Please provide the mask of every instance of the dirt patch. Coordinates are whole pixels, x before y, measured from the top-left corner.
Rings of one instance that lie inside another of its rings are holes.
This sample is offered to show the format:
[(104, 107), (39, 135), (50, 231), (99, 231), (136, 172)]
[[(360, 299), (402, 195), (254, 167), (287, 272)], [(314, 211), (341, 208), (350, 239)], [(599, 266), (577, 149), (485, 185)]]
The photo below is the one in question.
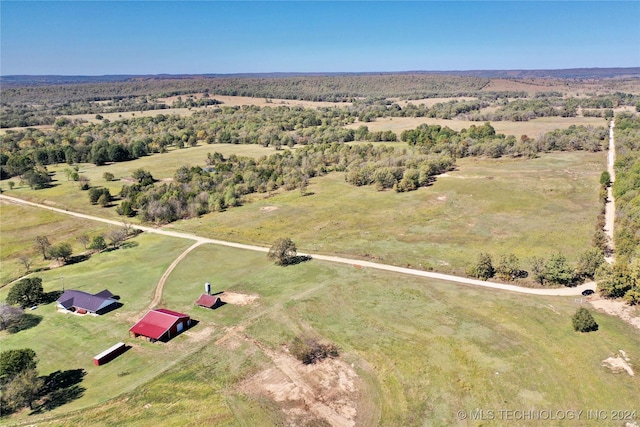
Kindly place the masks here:
[(619, 350), (618, 356), (612, 356), (602, 361), (602, 366), (610, 369), (613, 373), (626, 372), (631, 376), (634, 376), (634, 372), (629, 362), (630, 360), (625, 351)]
[(256, 295), (243, 294), (231, 292), (224, 292), (219, 295), (220, 299), (224, 302), (228, 304), (237, 305), (249, 305), (254, 303), (259, 297)]
[(279, 208), (276, 206), (265, 206), (267, 207), (262, 207), (261, 206), (260, 211), (267, 212), (271, 212), (276, 210)]
[(627, 305), (625, 302), (617, 300), (600, 299), (596, 298), (590, 300), (590, 302), (594, 308), (607, 314), (620, 317), (624, 321), (630, 324), (635, 328), (640, 329), (640, 313), (638, 308)]
[(192, 342), (201, 342), (207, 340), (214, 331), (214, 327), (206, 327), (196, 332), (196, 331), (190, 329), (184, 332), (184, 335), (188, 336)]
[(356, 426), (359, 378), (352, 367), (340, 359), (326, 359), (315, 364), (305, 365), (284, 351), (278, 352), (262, 349), (273, 362), (275, 366), (262, 371), (240, 384), (240, 390), (248, 394), (255, 394), (266, 396), (279, 404), (285, 415), (287, 425), (293, 426), (316, 422), (321, 420), (333, 426)]

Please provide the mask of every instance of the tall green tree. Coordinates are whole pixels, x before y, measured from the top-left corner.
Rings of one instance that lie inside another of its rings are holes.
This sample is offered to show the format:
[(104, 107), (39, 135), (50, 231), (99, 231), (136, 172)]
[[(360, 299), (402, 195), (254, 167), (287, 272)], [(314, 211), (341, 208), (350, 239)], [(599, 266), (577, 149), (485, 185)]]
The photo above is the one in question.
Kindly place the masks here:
[(510, 254), (506, 255), (502, 255), (497, 266), (496, 265), (495, 272), (496, 276), (502, 280), (511, 281), (517, 279), (521, 273), (519, 260), (515, 254)]
[(52, 247), (49, 252), (50, 257), (62, 262), (67, 262), (72, 254), (72, 248), (70, 244), (65, 242), (58, 245)]
[(28, 369), (15, 376), (5, 387), (2, 398), (5, 403), (10, 409), (15, 410), (27, 406), (33, 410), (33, 403), (39, 396), (44, 384), (44, 380), (39, 377), (36, 369)]
[(623, 298), (627, 292), (633, 288), (636, 283), (632, 274), (632, 271), (627, 263), (619, 261), (612, 266), (604, 265), (598, 272), (598, 288), (600, 291), (602, 296), (606, 298)]
[(0, 352), (0, 383), (5, 384), (10, 381), (16, 376), (24, 371), (37, 368), (36, 367), (38, 359), (34, 350), (26, 348), (28, 349), (13, 349)]
[(14, 284), (8, 294), (6, 299), (7, 303), (14, 305), (19, 305), (23, 308), (32, 306), (38, 304), (43, 300), (44, 294), (41, 278), (34, 277), (32, 278), (25, 278)]
[(565, 256), (560, 253), (556, 253), (551, 256), (545, 264), (545, 269), (544, 276), (547, 281), (553, 284), (568, 286), (572, 285), (575, 281), (576, 276), (573, 268), (568, 263)]
[(272, 260), (278, 265), (286, 265), (292, 262), (292, 261), (297, 255), (297, 249), (295, 243), (289, 238), (278, 238), (269, 250), (267, 257)]
[(491, 255), (487, 253), (480, 253), (477, 260), (476, 264), (472, 266), (469, 272), (471, 276), (479, 278), (483, 280), (487, 280), (495, 276), (495, 269), (493, 265), (493, 261)]

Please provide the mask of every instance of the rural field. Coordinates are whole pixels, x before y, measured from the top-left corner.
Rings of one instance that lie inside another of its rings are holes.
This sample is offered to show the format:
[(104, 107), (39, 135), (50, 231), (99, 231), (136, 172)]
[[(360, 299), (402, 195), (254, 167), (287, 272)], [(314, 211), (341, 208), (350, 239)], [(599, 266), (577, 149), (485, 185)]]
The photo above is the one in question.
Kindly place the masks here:
[(597, 192), (599, 175), (605, 166), (603, 153), (563, 153), (546, 155), (530, 160), (486, 160), (463, 159), (458, 162), (458, 169), (438, 178), (433, 185), (410, 193), (380, 192), (371, 187), (355, 187), (345, 183), (341, 173), (310, 180), (309, 195), (301, 196), (298, 191), (281, 193), (225, 212), (206, 215), (198, 219), (173, 223), (168, 228), (234, 241), (251, 242), (268, 246), (279, 236), (290, 236), (298, 245), (300, 250), (313, 253), (337, 254), (364, 259), (373, 259), (386, 263), (462, 274), (478, 253), (487, 250), (496, 256), (513, 252), (523, 261), (532, 256), (547, 256), (560, 250), (573, 260), (589, 244), (597, 213)]
[[(622, 349), (630, 356), (630, 365), (638, 364), (637, 344), (639, 332), (616, 318), (595, 314), (601, 330), (591, 335), (574, 334), (570, 318), (577, 306), (573, 298), (524, 296), (311, 261), (286, 268), (274, 266), (262, 254), (208, 245), (199, 247), (175, 269), (165, 286), (161, 305), (190, 313), (199, 324), (166, 344), (152, 344), (127, 338), (127, 330), (143, 312), (164, 267), (189, 244), (184, 241), (142, 235), (135, 238), (131, 247), (95, 256), (81, 265), (66, 267), (65, 287), (96, 291), (106, 288), (121, 296), (122, 308), (98, 318), (57, 313), (50, 303), (32, 312), (43, 318), (37, 326), (3, 338), (3, 349), (29, 346), (41, 354), (41, 372), (63, 369), (85, 369), (81, 397), (42, 415), (21, 414), (12, 422), (49, 425), (147, 425), (161, 418), (164, 425), (213, 423), (217, 425), (268, 425), (284, 423), (321, 423), (327, 413), (349, 425), (450, 425), (467, 424), (456, 416), (458, 411), (479, 408), (494, 410), (539, 407), (568, 408), (633, 408), (640, 392), (640, 384), (627, 374), (614, 374), (600, 363)], [(320, 363), (315, 370), (305, 370), (285, 350), (295, 336), (311, 336), (338, 344), (340, 357)], [(212, 312), (192, 305), (202, 290), (203, 281), (211, 281), (213, 290), (253, 297), (243, 305), (227, 304)], [(134, 347), (106, 366), (94, 367), (91, 356), (121, 339)], [(47, 292), (60, 287), (57, 271), (41, 273)], [(604, 425), (586, 422), (581, 425)]]
[[(311, 259), (281, 268), (263, 253), (203, 243), (169, 268), (195, 241), (143, 232), (120, 245), (61, 266), (44, 260), (34, 243), (36, 236), (48, 236), (51, 244), (70, 243), (75, 256), (86, 253), (79, 237), (105, 235), (118, 226), (1, 201), (0, 300), (5, 300), (13, 281), (26, 272), (21, 257), (32, 261), (30, 276), (42, 278), (45, 293), (73, 289), (94, 293), (109, 288), (123, 306), (102, 316), (82, 316), (56, 311), (55, 301), (27, 311), (31, 324), (16, 333), (0, 332), (2, 350), (30, 348), (38, 354), (40, 376), (58, 371), (82, 373), (78, 382), (64, 389), (53, 407), (21, 410), (0, 419), (2, 425), (163, 425), (327, 426), (512, 425), (508, 419), (474, 419), (471, 411), (497, 414), (506, 410), (639, 410), (640, 383), (637, 379), (639, 329), (617, 317), (592, 309), (599, 330), (588, 334), (574, 333), (571, 317), (595, 298), (540, 296), (494, 290), (313, 259), (315, 253), (464, 276), (482, 252), (496, 259), (512, 253), (528, 271), (533, 258), (562, 253), (572, 266), (590, 246), (599, 211), (600, 174), (607, 168), (607, 151), (549, 151), (530, 158), (455, 158), (455, 168), (413, 192), (379, 191), (372, 185), (355, 186), (347, 182), (344, 170), (310, 178), (305, 191), (277, 189), (245, 195), (238, 206), (164, 224), (150, 224), (116, 214), (117, 197), (108, 208), (92, 204), (76, 182), (65, 177), (73, 166), (61, 163), (46, 166), (53, 180), (48, 188), (33, 190), (16, 176), (2, 182), (2, 193), (45, 205), (122, 222), (267, 248), (278, 238), (291, 237), (300, 253), (312, 255)], [(157, 185), (176, 183), (176, 170), (183, 166), (204, 166), (209, 153), (258, 159), (282, 151), (256, 144), (207, 144), (200, 140), (192, 146), (119, 162), (73, 164), (92, 187), (106, 187), (116, 196), (124, 185), (134, 184), (133, 172), (141, 168), (152, 173)], [(131, 337), (128, 331), (151, 307), (157, 297), (157, 306), (189, 314), (196, 324), (167, 343), (152, 343)], [(542, 117), (526, 121), (492, 121), (496, 133), (534, 137), (574, 125), (607, 126), (604, 117)], [(369, 122), (357, 121), (344, 127), (355, 130), (365, 123), (370, 132), (391, 131), (398, 135), (421, 124), (448, 126), (457, 132), (479, 122), (418, 117), (378, 117)], [(266, 97), (217, 96), (227, 105), (318, 107), (350, 104)], [(336, 345), (339, 355), (308, 366), (294, 358), (296, 338)], [(516, 81), (492, 81), (482, 90), (558, 90), (553, 84), (536, 79)], [(121, 340), (131, 348), (105, 366), (94, 366), (92, 357)], [(193, 305), (207, 281), (225, 304), (212, 311)], [(104, 114), (110, 120), (154, 116), (169, 111), (134, 111)], [(577, 425), (621, 425), (616, 419), (588, 419), (584, 416)], [(372, 143), (406, 150), (410, 158), (418, 150), (398, 141)], [(397, 96), (397, 102), (433, 105), (450, 97), (408, 101)], [(201, 107), (169, 110), (187, 117)], [(516, 283), (525, 287), (540, 287), (529, 277)], [(585, 84), (572, 90), (574, 95), (597, 88)], [(75, 117), (98, 123), (94, 113)], [(366, 146), (370, 141), (353, 141), (348, 144)]]
[[(586, 117), (574, 117), (570, 118), (554, 117), (546, 117), (544, 118), (537, 118), (526, 122), (496, 121), (491, 122), (497, 133), (516, 136), (519, 139), (523, 134), (532, 137), (537, 137), (555, 129), (565, 129), (573, 125), (594, 126), (592, 127), (607, 126), (607, 121), (602, 118)], [(414, 118), (394, 117), (392, 118), (379, 118), (372, 122), (365, 123), (357, 122), (346, 126), (347, 128), (356, 129), (360, 126), (365, 125), (373, 132), (391, 130), (399, 136), (403, 131), (413, 129), (422, 124), (445, 126), (457, 131), (468, 128), (472, 125), (478, 126), (484, 123), (465, 120), (453, 119), (423, 118), (419, 117)]]

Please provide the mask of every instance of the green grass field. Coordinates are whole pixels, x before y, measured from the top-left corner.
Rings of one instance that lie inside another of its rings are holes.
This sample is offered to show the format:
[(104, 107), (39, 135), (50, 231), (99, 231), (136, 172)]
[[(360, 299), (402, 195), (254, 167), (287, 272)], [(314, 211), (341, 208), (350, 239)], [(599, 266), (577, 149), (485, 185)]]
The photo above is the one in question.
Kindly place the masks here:
[[(165, 269), (192, 241), (141, 234), (122, 249), (98, 254), (84, 262), (38, 273), (47, 291), (70, 288), (96, 292), (106, 288), (121, 296), (122, 308), (100, 317), (58, 314), (51, 303), (29, 313), (43, 317), (37, 326), (14, 334), (0, 333), (2, 349), (30, 347), (38, 353), (40, 374), (80, 368), (86, 370), (82, 396), (49, 412), (29, 416), (28, 410), (1, 420), (5, 424), (98, 425), (234, 425), (261, 426), (286, 424), (287, 404), (248, 392), (241, 384), (274, 365), (267, 352), (277, 352), (303, 331), (338, 344), (342, 359), (358, 373), (356, 425), (474, 425), (455, 416), (459, 410), (596, 409), (636, 409), (640, 383), (626, 374), (615, 374), (600, 365), (602, 360), (623, 349), (636, 367), (640, 361), (637, 345), (640, 333), (617, 318), (594, 313), (601, 330), (586, 335), (573, 332), (570, 318), (578, 306), (573, 298), (526, 296), (313, 261), (283, 268), (274, 266), (262, 253), (205, 245), (194, 250), (173, 272), (165, 285), (161, 306), (190, 314), (198, 325), (166, 344), (153, 344), (129, 338), (127, 330), (142, 316)], [(312, 179), (307, 194), (280, 191), (228, 211), (172, 224), (170, 228), (217, 238), (269, 246), (277, 237), (290, 236), (301, 251), (341, 255), (457, 273), (462, 273), (481, 251), (497, 256), (512, 252), (522, 260), (561, 251), (572, 261), (589, 245), (597, 214), (598, 179), (605, 166), (604, 153), (548, 153), (536, 159), (460, 159), (457, 170), (439, 177), (433, 185), (411, 193), (379, 192), (372, 187), (351, 187), (339, 173)], [(31, 208), (2, 204), (2, 273), (21, 251), (33, 251), (33, 236), (43, 234), (72, 240), (81, 233), (96, 234), (107, 227)], [(94, 185), (109, 185), (115, 195), (124, 182), (105, 183), (101, 175), (107, 170), (122, 178), (141, 166), (158, 178), (167, 178), (182, 164), (203, 164), (208, 150), (259, 156), (263, 147), (213, 145), (182, 150), (110, 166), (81, 168)], [(86, 195), (58, 174), (57, 186), (40, 192), (18, 187), (7, 194), (93, 214), (119, 219), (114, 210), (91, 206)], [(212, 312), (192, 305), (208, 280), (216, 292), (222, 290), (258, 296), (252, 305), (226, 305)], [(120, 340), (134, 347), (104, 367), (94, 367), (92, 357)], [(231, 330), (239, 331), (231, 343), (215, 344)], [(5, 298), (9, 287), (0, 288), (0, 300)], [(320, 419), (310, 425), (324, 425)]]
[[(124, 185), (129, 185), (133, 183), (131, 176), (136, 169), (144, 169), (149, 171), (156, 180), (172, 179), (176, 170), (182, 166), (205, 166), (208, 153), (219, 152), (226, 156), (233, 154), (254, 158), (275, 153), (275, 148), (266, 148), (259, 145), (205, 144), (194, 147), (170, 150), (166, 153), (150, 155), (133, 161), (97, 166), (90, 164), (79, 164), (79, 174), (88, 178), (91, 186), (108, 188), (113, 196), (117, 196)], [(107, 209), (89, 203), (88, 193), (79, 189), (79, 183), (67, 179), (64, 170), (72, 168), (68, 165), (62, 164), (48, 167), (53, 176), (52, 187), (35, 191), (26, 185), (20, 185), (18, 177), (11, 180), (15, 183), (14, 189), (10, 190), (8, 184), (2, 184), (2, 190), (9, 195), (61, 208), (114, 219), (124, 219), (118, 215), (113, 208)], [(106, 181), (103, 176), (106, 172), (113, 173), (115, 181)], [(136, 222), (135, 218), (127, 218), (127, 222)]]
[[(82, 384), (87, 389), (83, 397), (42, 416), (22, 415), (11, 420), (30, 424), (48, 418), (52, 425), (120, 425), (145, 426), (162, 421), (162, 425), (281, 425), (286, 402), (281, 404), (245, 392), (239, 384), (273, 364), (256, 343), (275, 352), (303, 330), (332, 341), (341, 347), (341, 359), (351, 364), (362, 380), (356, 400), (376, 404), (374, 425), (469, 425), (456, 417), (458, 410), (543, 409), (635, 409), (640, 391), (640, 382), (626, 374), (613, 374), (599, 363), (622, 348), (628, 353), (633, 367), (640, 361), (637, 346), (640, 333), (618, 319), (594, 313), (601, 330), (585, 335), (573, 332), (570, 318), (578, 306), (573, 298), (529, 296), (456, 285), (313, 261), (289, 267), (273, 267), (262, 254), (206, 245), (197, 249), (175, 270), (165, 288), (164, 307), (188, 311), (199, 322), (196, 327), (167, 344), (147, 344), (125, 337), (133, 314), (142, 306), (152, 284), (138, 282), (134, 266), (155, 259), (155, 269), (144, 275), (158, 277), (162, 266), (184, 246), (173, 240), (168, 242), (142, 235), (138, 247), (108, 254), (120, 258), (121, 265), (134, 255), (144, 257), (120, 268), (124, 277), (100, 282), (119, 291), (126, 306), (101, 318), (77, 317), (55, 313), (51, 307), (40, 307), (45, 317), (39, 326), (2, 339), (5, 347), (31, 346), (41, 354), (41, 371), (83, 367), (88, 373)], [(251, 306), (226, 305), (212, 312), (191, 306), (206, 279), (211, 281), (214, 289), (258, 295), (259, 299)], [(90, 357), (112, 341), (124, 339), (135, 347), (104, 367), (93, 367)], [(242, 325), (248, 340), (240, 340), (234, 346), (214, 344), (233, 325)], [(87, 273), (77, 284), (94, 282), (109, 270), (97, 266), (95, 273)], [(618, 425), (583, 422), (579, 425)]]
[(554, 153), (531, 160), (498, 159), (494, 160), (460, 159), (458, 170), (438, 178), (434, 185), (410, 193), (378, 192), (372, 187), (356, 187), (345, 183), (342, 174), (333, 174), (311, 180), (310, 195), (302, 196), (297, 191), (284, 193), (220, 213), (208, 214), (199, 219), (172, 223), (171, 228), (234, 241), (249, 242), (268, 246), (279, 237), (291, 237), (301, 251), (342, 255), (359, 258), (374, 258), (386, 263), (462, 273), (481, 251), (490, 252), (496, 257), (513, 252), (523, 261), (534, 255), (546, 257), (560, 250), (572, 261), (590, 245), (592, 232), (598, 212), (597, 197), (599, 175), (605, 166), (603, 153)]
[(53, 246), (65, 242), (72, 245), (74, 255), (84, 251), (84, 246), (76, 239), (85, 233), (91, 237), (106, 232), (110, 226), (97, 222), (75, 218), (49, 211), (29, 208), (19, 205), (2, 202), (0, 206), (0, 258), (1, 265), (0, 272), (0, 284), (4, 284), (25, 274), (26, 270), (19, 258), (24, 255), (33, 263), (29, 269), (34, 270), (48, 268), (51, 264), (51, 260), (44, 260), (35, 244), (36, 236), (48, 236), (49, 241)]

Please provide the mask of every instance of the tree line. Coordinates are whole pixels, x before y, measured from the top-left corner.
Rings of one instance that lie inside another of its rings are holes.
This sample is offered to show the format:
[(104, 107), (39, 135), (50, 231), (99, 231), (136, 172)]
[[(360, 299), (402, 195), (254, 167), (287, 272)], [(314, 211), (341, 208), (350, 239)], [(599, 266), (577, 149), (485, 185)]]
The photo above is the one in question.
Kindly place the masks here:
[[(198, 112), (189, 117), (159, 114), (154, 117), (133, 118), (89, 124), (56, 120), (56, 129), (45, 131), (29, 128), (18, 131), (9, 131), (0, 137), (0, 178), (21, 176), (31, 170), (35, 188), (46, 186), (46, 174), (39, 166), (63, 163), (93, 163), (97, 165), (131, 160), (154, 153), (162, 153), (170, 147), (183, 148), (204, 143), (258, 144), (278, 149), (285, 146), (354, 141), (396, 141), (397, 135), (391, 131), (371, 132), (365, 124), (353, 130), (345, 127), (359, 118), (373, 114), (371, 120), (387, 111), (398, 115), (408, 109), (410, 114), (418, 114), (421, 109), (409, 106), (403, 109), (395, 104), (387, 105), (362, 103), (347, 107), (329, 107), (316, 109), (282, 106), (261, 108), (254, 106), (239, 107), (217, 106), (209, 111)], [(597, 151), (605, 128), (574, 127), (548, 134), (536, 141), (526, 136), (517, 141), (516, 137), (492, 134), (490, 140), (479, 132), (487, 127), (473, 125), (460, 133), (447, 128), (439, 128), (439, 139), (425, 139), (423, 134), (432, 132), (434, 128), (423, 125), (414, 130), (402, 132), (400, 139), (429, 152), (448, 152), (454, 158), (478, 155), (497, 157), (504, 155), (520, 155), (531, 156), (540, 151), (581, 149)]]

